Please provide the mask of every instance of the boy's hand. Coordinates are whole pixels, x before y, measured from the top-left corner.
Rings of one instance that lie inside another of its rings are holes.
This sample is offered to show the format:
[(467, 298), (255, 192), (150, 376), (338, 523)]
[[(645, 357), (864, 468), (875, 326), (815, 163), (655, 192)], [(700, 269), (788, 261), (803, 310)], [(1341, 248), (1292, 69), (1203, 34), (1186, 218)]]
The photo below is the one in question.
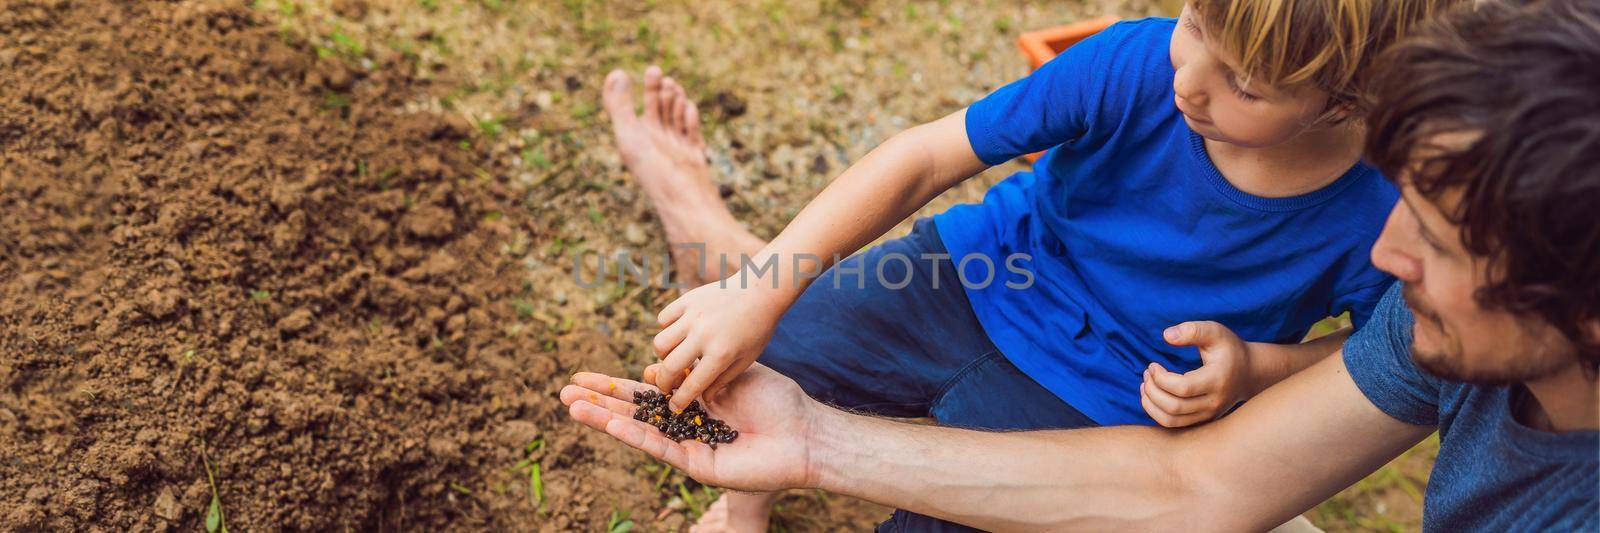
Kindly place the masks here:
[(1146, 370), (1141, 388), (1141, 403), (1148, 414), (1161, 425), (1173, 428), (1187, 426), (1215, 419), (1236, 404), (1254, 394), (1256, 387), (1253, 377), (1249, 345), (1226, 327), (1216, 322), (1183, 322), (1164, 331), (1164, 339), (1173, 346), (1197, 346), (1200, 351), (1203, 366), (1184, 374), (1175, 374), (1153, 362)]
[(708, 284), (689, 291), (663, 309), (657, 319), (664, 329), (655, 336), (653, 344), (657, 355), (664, 360), (645, 369), (644, 380), (671, 394), (670, 407), (682, 411), (694, 398), (719, 390), (755, 362), (770, 338), (778, 321), (791, 302), (780, 289), (774, 289), (763, 280), (735, 274), (725, 280)]

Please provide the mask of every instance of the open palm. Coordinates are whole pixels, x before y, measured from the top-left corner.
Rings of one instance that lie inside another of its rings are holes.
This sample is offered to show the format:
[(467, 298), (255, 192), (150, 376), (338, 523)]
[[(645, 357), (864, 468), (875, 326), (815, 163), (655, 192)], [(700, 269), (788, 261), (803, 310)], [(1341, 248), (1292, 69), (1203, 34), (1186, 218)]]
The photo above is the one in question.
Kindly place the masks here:
[(806, 439), (817, 405), (791, 380), (757, 363), (707, 400), (704, 407), (714, 417), (720, 418), (740, 433), (736, 442), (719, 445), (716, 449), (694, 440), (674, 442), (652, 426), (632, 418), (635, 408), (631, 400), (635, 391), (653, 387), (634, 381), (592, 373), (580, 373), (572, 377), (572, 384), (563, 388), (560, 397), (574, 419), (678, 468), (702, 483), (744, 491), (767, 491), (807, 486), (811, 480)]

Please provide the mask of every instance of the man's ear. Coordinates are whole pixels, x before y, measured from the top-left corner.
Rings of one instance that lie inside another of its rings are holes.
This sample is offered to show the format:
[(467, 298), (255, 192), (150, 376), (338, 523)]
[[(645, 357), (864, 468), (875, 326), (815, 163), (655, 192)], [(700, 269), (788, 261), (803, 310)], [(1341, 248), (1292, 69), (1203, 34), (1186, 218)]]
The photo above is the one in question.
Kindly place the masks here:
[(1600, 318), (1586, 320), (1584, 326), (1580, 328), (1580, 334), (1584, 337), (1579, 348), (1579, 354), (1580, 366), (1589, 379), (1600, 379), (1600, 354), (1584, 351), (1600, 345)]

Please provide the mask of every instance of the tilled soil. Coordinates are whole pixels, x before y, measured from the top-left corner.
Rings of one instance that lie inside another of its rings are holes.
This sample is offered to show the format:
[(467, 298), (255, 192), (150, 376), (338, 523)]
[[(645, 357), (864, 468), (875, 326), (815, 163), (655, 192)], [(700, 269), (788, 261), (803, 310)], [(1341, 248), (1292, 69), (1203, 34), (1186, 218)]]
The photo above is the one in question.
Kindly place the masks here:
[[(522, 324), (511, 302), (526, 290), (519, 271), (501, 251), (515, 203), (501, 182), (471, 163), (470, 125), (430, 114), (401, 112), (414, 83), (397, 69), (355, 67), (301, 45), (246, 6), (99, 0), (11, 0), (0, 13), (0, 403), (0, 530), (200, 530), (212, 495), (206, 464), (211, 463), (227, 524), (235, 531), (274, 529), (563, 529), (600, 527), (615, 508), (648, 508), (653, 499), (648, 482), (630, 472), (642, 459), (568, 423), (554, 392), (578, 368), (615, 371), (616, 355), (606, 339), (571, 334), (554, 339), (538, 323)], [(543, 510), (536, 514), (526, 472), (512, 469), (522, 459), (543, 463)]]

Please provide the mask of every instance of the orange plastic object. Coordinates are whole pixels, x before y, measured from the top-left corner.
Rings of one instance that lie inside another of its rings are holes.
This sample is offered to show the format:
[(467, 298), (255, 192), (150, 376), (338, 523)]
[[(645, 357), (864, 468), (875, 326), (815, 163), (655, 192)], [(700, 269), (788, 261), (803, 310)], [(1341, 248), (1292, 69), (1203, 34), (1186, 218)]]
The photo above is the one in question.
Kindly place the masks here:
[[(1120, 19), (1112, 15), (1099, 18), (1025, 33), (1018, 37), (1017, 44), (1029, 60), (1031, 68), (1036, 69), (1074, 44), (1104, 29)], [(1034, 162), (1043, 152), (1026, 155), (1028, 162)]]

